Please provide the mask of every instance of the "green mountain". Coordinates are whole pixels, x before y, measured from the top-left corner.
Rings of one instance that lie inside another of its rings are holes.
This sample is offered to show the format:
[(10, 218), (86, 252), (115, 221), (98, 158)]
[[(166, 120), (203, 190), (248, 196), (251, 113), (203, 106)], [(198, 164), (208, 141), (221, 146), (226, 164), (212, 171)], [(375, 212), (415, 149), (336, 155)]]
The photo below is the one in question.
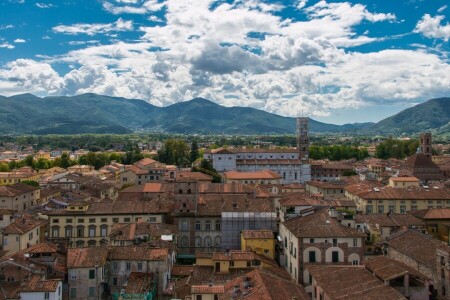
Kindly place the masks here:
[[(202, 98), (198, 98), (164, 107), (157, 107), (141, 100), (104, 96), (93, 94), (86, 94), (70, 97), (50, 97), (40, 98), (30, 94), (23, 94), (10, 97), (0, 96), (0, 133), (37, 134), (69, 134), (92, 133), (127, 133), (137, 130), (177, 133), (213, 133), (236, 134), (295, 133), (295, 119), (280, 116), (252, 108), (236, 107), (224, 107)], [(326, 124), (311, 119), (311, 131), (318, 132), (339, 132), (347, 129), (338, 125)]]
[[(272, 114), (264, 111), (246, 107), (225, 107), (201, 98), (196, 98), (192, 100), (178, 103), (165, 107), (157, 107), (142, 100), (103, 96), (94, 94), (86, 94), (70, 97), (50, 97), (40, 98), (30, 94), (23, 94), (9, 97), (0, 96), (0, 134), (69, 134), (92, 133), (127, 133), (139, 130), (158, 132), (181, 133), (212, 133), (235, 134), (274, 134), (295, 133), (295, 119)], [(310, 131), (318, 133), (387, 132), (397, 128), (402, 132), (411, 132), (434, 128), (444, 127), (450, 121), (450, 98), (442, 98), (429, 101), (399, 113), (376, 124), (370, 123), (359, 123), (340, 125), (327, 124), (310, 119)]]
[(440, 131), (440, 127), (447, 127), (450, 122), (450, 98), (439, 98), (435, 99), (432, 99), (425, 102), (404, 110), (395, 115), (384, 119), (367, 129), (371, 132), (381, 133), (385, 134), (390, 133), (394, 134), (411, 133), (422, 131), (435, 130)]

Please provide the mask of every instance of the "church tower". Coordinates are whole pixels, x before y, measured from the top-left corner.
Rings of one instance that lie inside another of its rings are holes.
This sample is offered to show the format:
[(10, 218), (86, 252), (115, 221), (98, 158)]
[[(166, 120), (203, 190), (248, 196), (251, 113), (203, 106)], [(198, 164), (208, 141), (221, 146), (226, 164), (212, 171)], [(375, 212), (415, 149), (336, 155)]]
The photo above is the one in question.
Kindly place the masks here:
[(303, 161), (305, 161), (309, 160), (309, 139), (308, 135), (309, 119), (308, 117), (298, 117), (297, 120), (297, 149), (299, 153), (299, 159)]
[(419, 139), (419, 149), (420, 153), (427, 155), (427, 157), (432, 157), (432, 136), (430, 132), (425, 132), (427, 133), (421, 133)]

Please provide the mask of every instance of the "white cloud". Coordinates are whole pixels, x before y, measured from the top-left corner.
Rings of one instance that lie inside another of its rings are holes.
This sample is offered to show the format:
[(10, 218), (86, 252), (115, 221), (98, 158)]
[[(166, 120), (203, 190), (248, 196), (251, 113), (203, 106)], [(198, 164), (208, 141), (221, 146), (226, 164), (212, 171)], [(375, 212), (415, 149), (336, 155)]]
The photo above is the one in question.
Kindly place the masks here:
[(440, 13), (447, 9), (447, 5), (444, 5), (438, 9), (437, 12)]
[(15, 48), (15, 46), (7, 42), (1, 42), (0, 40), (0, 48), (13, 49)]
[(26, 40), (24, 39), (18, 38), (14, 40), (14, 43), (26, 43)]
[(426, 37), (431, 38), (442, 39), (447, 42), (450, 38), (450, 25), (448, 22), (444, 25), (441, 25), (441, 23), (445, 18), (444, 16), (440, 15), (433, 17), (426, 13), (422, 18), (417, 24), (414, 32), (420, 33)]
[(56, 7), (53, 4), (49, 3), (41, 3), (40, 2), (36, 3), (36, 5), (37, 7), (43, 9)]
[[(144, 3), (139, 3), (139, 1), (129, 0), (124, 1), (120, 0), (118, 5), (108, 2), (103, 2), (103, 8), (110, 13), (117, 15), (118, 14), (144, 14), (161, 10), (164, 5), (164, 2), (160, 2), (157, 0), (149, 0), (142, 2)], [(126, 5), (119, 5), (124, 4)]]
[(14, 28), (14, 25), (10, 24), (6, 24), (8, 25), (0, 25), (0, 30), (2, 30)]
[(299, 0), (297, 5), (297, 9), (301, 9), (305, 7), (308, 1), (309, 0)]
[(148, 20), (154, 22), (162, 22), (164, 21), (160, 18), (154, 15), (153, 15), (149, 17), (148, 16)]
[(60, 25), (53, 27), (53, 31), (59, 33), (74, 35), (79, 34), (86, 34), (92, 36), (96, 34), (112, 32), (123, 31), (129, 31), (133, 30), (133, 23), (131, 20), (125, 21), (120, 17), (116, 22), (112, 23), (104, 24), (96, 23), (98, 24), (93, 24), (81, 23), (70, 25)]

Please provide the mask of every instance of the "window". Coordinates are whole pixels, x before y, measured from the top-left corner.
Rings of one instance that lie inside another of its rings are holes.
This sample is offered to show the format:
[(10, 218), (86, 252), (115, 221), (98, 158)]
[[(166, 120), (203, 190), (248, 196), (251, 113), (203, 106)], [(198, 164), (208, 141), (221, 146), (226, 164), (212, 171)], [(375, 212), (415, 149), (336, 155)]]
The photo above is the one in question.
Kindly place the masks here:
[(201, 222), (200, 221), (196, 221), (195, 226), (195, 230), (200, 231), (201, 229)]
[(101, 223), (106, 223), (107, 222), (107, 218), (101, 218)]
[(89, 279), (95, 279), (95, 269), (91, 269), (93, 270), (89, 270)]
[(332, 262), (335, 263), (339, 262), (339, 252), (337, 251), (332, 251)]
[(388, 209), (390, 213), (395, 213), (395, 205), (389, 205)]
[(142, 270), (142, 266), (143, 266), (141, 262), (139, 262), (137, 266), (138, 271), (141, 271)]
[(359, 261), (357, 260), (353, 260), (352, 263), (352, 265), (359, 265)]
[(188, 247), (189, 244), (188, 239), (186, 236), (183, 236), (181, 239), (181, 246), (184, 247)]
[(314, 243), (314, 239), (310, 239), (310, 243)]
[(73, 272), (70, 272), (70, 279), (74, 279), (73, 280), (77, 279), (77, 273), (75, 271), (71, 271)]
[(316, 262), (316, 252), (314, 251), (309, 251), (309, 262)]
[(100, 228), (101, 232), (101, 237), (106, 237), (107, 235), (107, 227), (106, 225), (102, 225)]
[(113, 285), (116, 286), (117, 286), (117, 282), (118, 283), (117, 277), (113, 277)]
[(221, 225), (220, 221), (217, 220), (215, 223), (215, 229), (216, 231), (220, 231), (221, 229)]
[(384, 206), (378, 206), (378, 213), (384, 213)]
[(76, 288), (71, 288), (70, 291), (70, 298), (76, 298)]
[(30, 233), (29, 234), (29, 240), (33, 239), (33, 232), (32, 232)]
[(366, 208), (366, 213), (371, 214), (373, 210), (373, 209), (372, 205), (367, 205)]
[[(52, 237), (57, 238), (59, 237), (59, 228), (56, 227), (52, 229)], [(30, 240), (32, 238), (32, 234), (31, 236)]]
[(201, 241), (202, 241), (201, 237), (197, 236), (196, 238), (195, 236), (195, 246), (197, 247), (201, 247)]
[(337, 247), (338, 245), (338, 240), (337, 239), (333, 239), (333, 247)]
[(95, 237), (95, 234), (96, 230), (95, 226), (90, 226), (89, 229), (89, 237)]
[(400, 212), (401, 214), (405, 214), (406, 212), (406, 205), (401, 205), (400, 208)]
[(59, 219), (53, 219), (53, 223), (59, 223)]
[(212, 245), (212, 238), (208, 236), (206, 236), (204, 240), (205, 247), (211, 247)]
[(94, 218), (90, 218), (89, 221), (89, 223), (95, 223), (96, 221), (96, 219)]
[(114, 261), (113, 264), (113, 269), (116, 270), (117, 270), (118, 265), (117, 262)]
[(234, 261), (230, 261), (230, 267), (234, 267)]
[(95, 287), (89, 287), (88, 296), (91, 297), (95, 297)]
[(353, 241), (353, 247), (358, 247), (358, 239), (354, 238)]
[(125, 218), (124, 217), (124, 222), (127, 223), (129, 223), (131, 221), (129, 217)]
[(185, 230), (184, 231), (188, 230), (188, 223), (185, 219), (183, 222), (182, 220), (181, 226), (181, 230)]
[(78, 223), (84, 223), (84, 219), (78, 219)]
[(129, 270), (127, 271), (131, 270), (131, 263), (130, 262), (126, 262), (126, 270)]
[[(196, 295), (196, 299), (194, 300), (202, 300), (202, 295)], [(220, 158), (219, 157), (219, 159), (220, 159)]]
[(44, 295), (44, 299), (49, 299), (49, 292), (45, 292)]
[(77, 229), (77, 237), (84, 237), (84, 227), (82, 226), (78, 226)]
[(119, 222), (119, 218), (114, 218), (112, 219), (113, 223), (118, 223)]
[(205, 223), (205, 230), (209, 231), (210, 229), (211, 231), (211, 221), (207, 220)]
[(67, 226), (65, 229), (65, 237), (72, 237), (72, 228), (71, 226)]
[(73, 221), (71, 218), (70, 219), (66, 219), (66, 223), (72, 223)]

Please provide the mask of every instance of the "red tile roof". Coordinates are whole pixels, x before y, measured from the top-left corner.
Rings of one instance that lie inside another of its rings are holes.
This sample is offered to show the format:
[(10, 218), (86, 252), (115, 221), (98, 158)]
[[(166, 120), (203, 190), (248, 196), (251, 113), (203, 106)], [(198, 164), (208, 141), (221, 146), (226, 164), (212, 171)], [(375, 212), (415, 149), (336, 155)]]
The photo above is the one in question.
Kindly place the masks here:
[(223, 294), (225, 290), (223, 285), (192, 285), (191, 288), (191, 293), (194, 294)]
[(146, 246), (122, 246), (120, 247), (110, 247), (108, 254), (108, 259), (113, 260), (138, 260), (155, 261), (166, 260), (168, 255), (168, 248), (154, 248)]
[(108, 248), (103, 246), (95, 246), (97, 247), (79, 248), (69, 248), (67, 255), (67, 268), (71, 269), (72, 268), (90, 268), (98, 266), (104, 266), (106, 262), (108, 255)]
[(410, 267), (403, 263), (387, 257), (383, 256), (375, 256), (375, 257), (365, 260), (364, 264), (366, 268), (378, 277), (384, 280), (391, 280), (405, 275), (406, 274), (417, 277), (421, 279), (429, 279), (429, 278), (416, 270)]
[(229, 171), (224, 173), (224, 177), (231, 180), (275, 180), (280, 179), (283, 177), (282, 176), (275, 172), (268, 170), (261, 170), (263, 171), (249, 172)]

